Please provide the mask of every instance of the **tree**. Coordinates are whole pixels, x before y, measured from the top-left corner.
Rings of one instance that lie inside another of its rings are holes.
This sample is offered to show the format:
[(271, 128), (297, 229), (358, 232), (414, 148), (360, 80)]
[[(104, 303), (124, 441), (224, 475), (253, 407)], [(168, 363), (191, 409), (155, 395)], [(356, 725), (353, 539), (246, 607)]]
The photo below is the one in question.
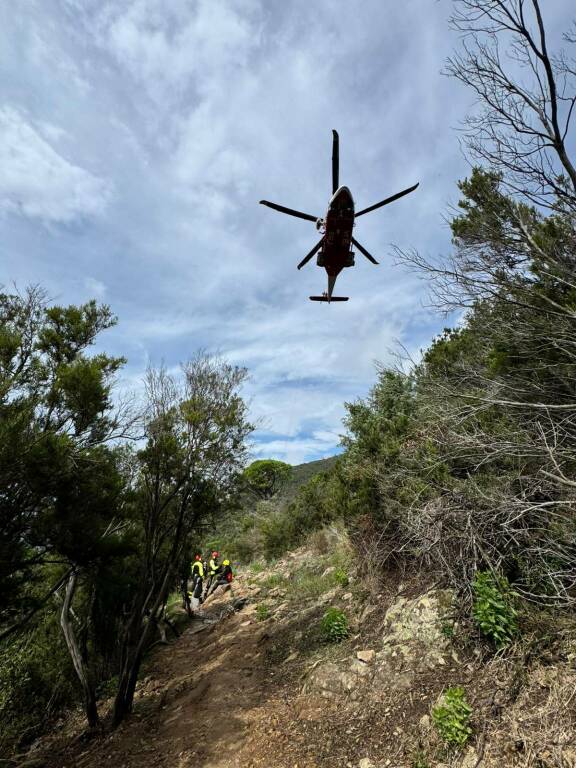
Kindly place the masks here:
[[(15, 632), (66, 587), (61, 616), (62, 630), (83, 689), (88, 721), (92, 727), (98, 722), (93, 681), (69, 618), (77, 587), (98, 561), (110, 553), (118, 522), (119, 501), (122, 485), (112, 452), (106, 444), (125, 435), (129, 425), (126, 407), (115, 408), (110, 397), (115, 375), (125, 360), (101, 354), (87, 356), (87, 350), (99, 334), (117, 322), (107, 307), (91, 302), (79, 307), (48, 306), (44, 292), (32, 287), (23, 294), (0, 294), (0, 537), (0, 640)], [(85, 635), (89, 614), (80, 631)], [(50, 576), (48, 589), (43, 581)]]
[(0, 623), (4, 625), (0, 637), (17, 628), (22, 620), (31, 615), (61, 586), (62, 576), (37, 600), (31, 587), (39, 575), (38, 566), (56, 552), (68, 558), (71, 525), (82, 530), (82, 505), (64, 512), (67, 497), (72, 493), (79, 466), (87, 461), (94, 465), (100, 455), (95, 449), (126, 433), (126, 408), (112, 408), (111, 393), (114, 376), (125, 360), (100, 354), (89, 357), (86, 352), (98, 335), (116, 322), (108, 307), (91, 302), (79, 307), (49, 307), (44, 293), (39, 288), (30, 288), (23, 294), (0, 294), (0, 493)]
[[(433, 263), (413, 252), (402, 257), (433, 279), (436, 301), (443, 310), (466, 309), (463, 327), (438, 339), (426, 355), (418, 374), (419, 412), (429, 436), (452, 475), (439, 498), (407, 518), (421, 551), (436, 550), (436, 559), (456, 582), (470, 580), (469, 569), (479, 562), (492, 569), (507, 568), (518, 590), (534, 601), (571, 603), (575, 577), (576, 539), (572, 519), (574, 476), (576, 465), (576, 360), (573, 342), (576, 329), (576, 174), (566, 139), (576, 98), (576, 68), (564, 52), (550, 54), (540, 4), (535, 0), (458, 0), (454, 24), (465, 35), (464, 52), (450, 59), (448, 72), (473, 89), (479, 99), (480, 111), (468, 120), (467, 145), (471, 155), (489, 166), (477, 169), (459, 185), (462, 197), (451, 223), (454, 249), (450, 255)], [(469, 564), (465, 573), (454, 565)]]
[(253, 461), (243, 472), (243, 478), (248, 489), (257, 497), (266, 500), (271, 498), (279, 492), (291, 478), (293, 471), (292, 466), (282, 461), (270, 459)]
[[(447, 72), (476, 93), (480, 107), (478, 112), (468, 117), (466, 137), (468, 149), (481, 164), (500, 174), (508, 189), (518, 193), (536, 204), (554, 209), (560, 204), (576, 211), (576, 167), (570, 156), (567, 143), (576, 102), (576, 61), (563, 51), (554, 54), (550, 52), (540, 0), (456, 0), (456, 11), (451, 19), (453, 27), (464, 35), (463, 50), (448, 60)], [(573, 33), (565, 32), (564, 39), (569, 46), (576, 42), (576, 26)]]
[(146, 379), (147, 409), (145, 418), (146, 446), (138, 453), (134, 477), (134, 517), (140, 528), (138, 582), (122, 637), (119, 682), (114, 708), (113, 723), (117, 726), (131, 710), (140, 664), (154, 627), (158, 624), (191, 533), (201, 522), (208, 509), (201, 501), (209, 484), (224, 504), (231, 483), (242, 464), (246, 450), (245, 440), (252, 428), (246, 418), (246, 406), (240, 395), (240, 388), (246, 376), (245, 370), (204, 354), (199, 354), (183, 367), (182, 385), (163, 369), (148, 371)]

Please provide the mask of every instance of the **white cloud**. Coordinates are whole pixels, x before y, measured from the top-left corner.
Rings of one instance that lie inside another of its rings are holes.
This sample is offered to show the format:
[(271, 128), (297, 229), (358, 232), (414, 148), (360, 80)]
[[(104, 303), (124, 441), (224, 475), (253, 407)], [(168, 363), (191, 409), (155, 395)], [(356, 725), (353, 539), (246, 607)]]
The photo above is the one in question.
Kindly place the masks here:
[[(78, 293), (107, 297), (120, 324), (102, 336), (102, 349), (129, 357), (125, 380), (136, 382), (149, 361), (171, 367), (203, 347), (249, 367), (253, 416), (265, 419), (255, 451), (297, 462), (335, 451), (345, 402), (365, 395), (375, 379), (373, 360), (387, 361), (397, 338), (413, 353), (441, 327), (420, 306), (426, 287), (391, 262), (389, 242), (438, 254), (448, 248), (450, 234), (440, 218), (447, 201), (457, 195), (454, 181), (467, 171), (451, 129), (466, 112), (462, 92), (438, 73), (452, 46), (445, 22), (452, 0), (425, 5), (418, 0), (395, 4), (373, 0), (335, 5), (333, 0), (272, 2), (261, 0), (61, 0), (33, 2), (0, 15), (0, 82), (8, 107), (0, 110), (0, 211), (19, 211), (23, 216), (3, 216), (0, 225), (7, 255), (3, 263), (6, 278), (43, 283), (59, 301), (79, 302)], [(315, 226), (263, 209), (256, 201), (265, 197), (321, 216), (330, 192), (330, 128), (341, 131), (341, 181), (350, 185), (359, 208), (420, 180), (416, 194), (359, 221), (355, 235), (381, 263), (375, 268), (358, 255), (357, 266), (338, 277), (337, 293), (350, 296), (350, 303), (326, 307), (307, 300), (325, 288), (326, 274), (312, 263), (299, 273), (295, 266), (316, 241)], [(44, 227), (43, 222), (69, 224), (102, 212), (114, 188), (116, 196), (94, 227)]]
[[(54, 150), (50, 143), (16, 110), (10, 107), (3, 107), (0, 111), (0, 211), (6, 213), (15, 213), (31, 218), (37, 218), (49, 223), (69, 223), (75, 220), (100, 214), (104, 209), (111, 196), (110, 184), (80, 167), (69, 162)], [(57, 129), (45, 123), (46, 132), (56, 137)]]
[(87, 290), (91, 295), (91, 296), (99, 299), (103, 298), (107, 290), (107, 286), (102, 282), (92, 277), (89, 276), (84, 279), (84, 285)]
[(100, 43), (109, 49), (119, 64), (124, 68), (159, 102), (165, 103), (193, 83), (198, 92), (206, 93), (220, 76), (245, 64), (247, 55), (257, 43), (258, 35), (251, 18), (258, 4), (241, 0), (201, 0), (191, 3), (186, 0), (173, 0), (169, 3), (159, 0), (132, 0), (128, 3), (110, 4), (101, 12), (98, 22)]

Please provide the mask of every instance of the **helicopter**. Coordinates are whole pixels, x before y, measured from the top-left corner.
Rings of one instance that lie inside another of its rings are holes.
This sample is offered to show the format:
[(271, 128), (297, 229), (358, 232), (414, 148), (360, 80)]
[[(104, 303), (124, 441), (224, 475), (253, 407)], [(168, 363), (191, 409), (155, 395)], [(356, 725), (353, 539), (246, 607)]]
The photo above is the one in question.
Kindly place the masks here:
[(376, 260), (352, 235), (356, 218), (391, 203), (412, 192), (418, 187), (418, 183), (377, 203), (355, 213), (353, 197), (348, 186), (339, 186), (339, 134), (333, 129), (332, 166), (332, 195), (325, 218), (320, 218), (265, 200), (258, 201), (259, 203), (285, 214), (314, 222), (322, 237), (298, 265), (298, 271), (309, 262), (317, 252), (317, 266), (325, 268), (328, 278), (328, 289), (320, 296), (309, 296), (310, 300), (321, 302), (348, 301), (348, 297), (332, 295), (336, 280), (343, 268), (351, 267), (355, 264), (353, 246), (373, 264), (379, 264)]

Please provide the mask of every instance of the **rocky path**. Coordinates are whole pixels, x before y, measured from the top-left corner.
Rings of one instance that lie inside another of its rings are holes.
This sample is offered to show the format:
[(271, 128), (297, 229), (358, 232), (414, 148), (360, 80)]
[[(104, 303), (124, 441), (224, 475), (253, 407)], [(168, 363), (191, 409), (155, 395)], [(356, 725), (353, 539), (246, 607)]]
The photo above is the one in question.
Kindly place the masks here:
[(159, 648), (146, 670), (146, 675), (138, 687), (133, 716), (114, 733), (102, 739), (82, 745), (77, 742), (56, 756), (50, 764), (52, 768), (94, 768), (109, 765), (119, 768), (146, 768), (150, 766), (201, 766), (205, 768), (231, 768), (235, 766), (255, 766), (264, 764), (256, 754), (251, 755), (255, 723), (270, 717), (275, 709), (281, 710), (290, 696), (290, 674), (280, 675), (263, 660), (268, 635), (254, 619), (254, 607), (249, 605), (239, 612), (232, 611), (228, 597), (214, 601), (206, 611), (208, 619), (216, 623), (193, 621), (180, 638), (168, 648)]

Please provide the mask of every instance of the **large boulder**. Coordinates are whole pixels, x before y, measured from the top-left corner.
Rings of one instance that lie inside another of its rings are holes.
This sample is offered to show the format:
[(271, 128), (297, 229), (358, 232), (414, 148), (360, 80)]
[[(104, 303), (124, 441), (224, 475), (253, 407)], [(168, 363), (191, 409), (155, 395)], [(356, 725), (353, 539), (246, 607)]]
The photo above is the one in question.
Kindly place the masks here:
[(414, 674), (446, 665), (450, 656), (450, 642), (443, 631), (443, 625), (448, 615), (452, 612), (453, 594), (451, 590), (434, 590), (422, 596), (412, 599), (400, 597), (390, 607), (386, 613), (383, 628), (383, 648), (377, 655), (378, 664), (383, 674), (405, 673)]

